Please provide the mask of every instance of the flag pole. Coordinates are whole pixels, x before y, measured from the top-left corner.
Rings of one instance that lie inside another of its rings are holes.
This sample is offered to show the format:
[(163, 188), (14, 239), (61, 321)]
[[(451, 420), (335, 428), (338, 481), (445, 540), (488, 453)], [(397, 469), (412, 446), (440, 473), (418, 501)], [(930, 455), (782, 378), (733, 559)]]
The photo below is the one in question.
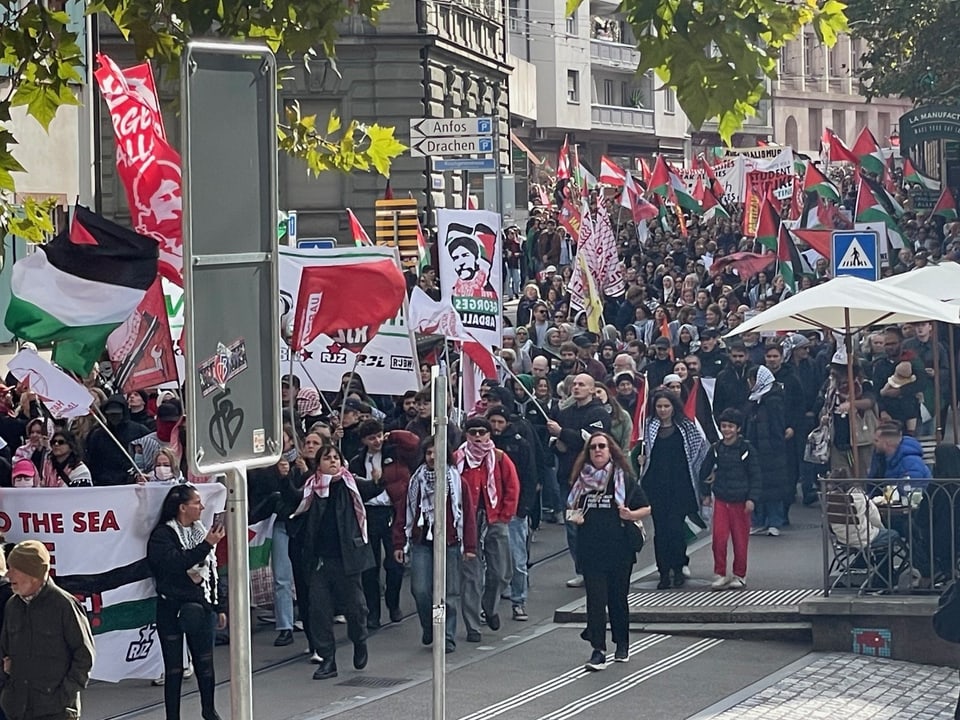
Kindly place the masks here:
[(534, 404), (536, 408), (545, 419), (549, 421), (552, 419), (546, 412), (542, 406), (531, 392), (526, 387), (503, 360), (501, 357), (494, 355), (495, 359), (519, 385), (523, 391)]
[(92, 413), (94, 418), (101, 427), (113, 441), (121, 451), (124, 456), (129, 462), (131, 466), (135, 471), (137, 477), (145, 477), (143, 473), (137, 465), (134, 459), (130, 456), (129, 452), (109, 428), (101, 415), (99, 408), (91, 406)]
[(340, 424), (342, 428), (342, 421), (345, 410), (345, 407), (349, 392), (349, 388), (355, 376), (358, 363), (359, 362), (360, 352), (356, 352), (355, 359), (350, 372), (346, 389), (343, 392), (343, 396), (339, 413)]

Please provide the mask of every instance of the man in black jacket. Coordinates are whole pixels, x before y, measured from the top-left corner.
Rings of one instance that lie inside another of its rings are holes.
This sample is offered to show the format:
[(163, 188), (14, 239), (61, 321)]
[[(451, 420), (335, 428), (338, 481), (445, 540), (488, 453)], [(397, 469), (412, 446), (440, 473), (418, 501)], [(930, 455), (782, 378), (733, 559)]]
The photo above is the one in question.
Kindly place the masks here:
[[(576, 458), (582, 450), (586, 440), (593, 432), (601, 431), (610, 432), (611, 418), (596, 395), (596, 383), (590, 375), (582, 373), (574, 377), (571, 392), (574, 404), (560, 411), (556, 418), (547, 422), (546, 428), (552, 439), (553, 448), (558, 458), (558, 480), (562, 496), (569, 488), (572, 471)], [(577, 564), (576, 541), (576, 526), (567, 522), (567, 544), (575, 563), (576, 577), (567, 581), (567, 587), (582, 587), (583, 583), (582, 572)]]
[(803, 447), (798, 441), (798, 432), (804, 425), (804, 396), (803, 389), (792, 365), (783, 361), (783, 350), (779, 344), (772, 342), (767, 345), (765, 355), (765, 364), (772, 372), (776, 381), (783, 387), (784, 401), (785, 436), (787, 451), (787, 466), (790, 488), (784, 498), (785, 512), (789, 513), (789, 508), (795, 498)]
[(702, 330), (700, 336), (701, 345), (697, 355), (701, 362), (701, 376), (705, 378), (716, 378), (725, 369), (729, 362), (727, 355), (723, 348), (719, 346), (719, 333), (714, 327)]
[(491, 425), (494, 444), (508, 456), (515, 465), (520, 483), (520, 492), (516, 514), (508, 523), (509, 542), (513, 564), (513, 574), (510, 585), (513, 620), (525, 622), (528, 618), (525, 607), (528, 590), (528, 563), (527, 540), (530, 515), (537, 497), (538, 475), (534, 450), (522, 434), (515, 429), (504, 406), (500, 405), (487, 410), (486, 416)]
[(653, 344), (656, 353), (655, 358), (646, 365), (647, 383), (647, 387), (652, 391), (661, 386), (665, 377), (673, 371), (674, 361), (670, 356), (670, 339), (661, 336), (657, 338)]
[(734, 341), (729, 348), (730, 364), (717, 377), (715, 388), (713, 405), (715, 417), (719, 419), (724, 410), (731, 408), (742, 411), (747, 401), (749, 393), (746, 377), (749, 366), (747, 350), (744, 344), (740, 341)]
[(132, 467), (129, 459), (118, 446), (118, 441), (132, 459), (138, 454), (135, 441), (150, 434), (150, 430), (141, 424), (132, 422), (129, 418), (129, 409), (125, 398), (121, 393), (110, 397), (101, 408), (109, 431), (101, 427), (94, 428), (87, 440), (85, 456), (87, 465), (90, 469), (94, 486), (112, 486), (136, 483), (140, 469)]

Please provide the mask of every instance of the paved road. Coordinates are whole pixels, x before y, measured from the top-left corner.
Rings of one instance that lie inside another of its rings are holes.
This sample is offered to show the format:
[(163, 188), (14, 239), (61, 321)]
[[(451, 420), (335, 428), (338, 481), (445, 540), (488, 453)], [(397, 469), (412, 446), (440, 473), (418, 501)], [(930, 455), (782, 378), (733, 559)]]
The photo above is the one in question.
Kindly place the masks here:
[[(806, 644), (697, 638), (635, 633), (631, 637), (633, 652), (629, 664), (612, 664), (600, 674), (583, 671), (589, 648), (579, 637), (579, 627), (554, 625), (553, 610), (582, 598), (582, 592), (563, 586), (571, 571), (561, 527), (546, 525), (533, 546), (532, 586), (528, 607), (530, 622), (521, 623), (510, 620), (508, 602), (503, 604), (504, 625), (497, 634), (486, 630), (481, 645), (466, 644), (460, 628), (457, 652), (448, 656), (447, 717), (453, 720), (515, 719), (560, 720), (603, 716), (668, 720), (745, 717), (757, 720), (831, 718), (950, 718), (956, 695), (955, 670), (842, 655), (809, 654)], [(255, 715), (264, 720), (316, 720), (333, 717), (354, 720), (430, 717), (430, 652), (419, 644), (419, 629), (406, 586), (403, 593), (404, 622), (382, 628), (370, 638), (370, 664), (363, 673), (351, 669), (349, 644), (340, 651), (340, 677), (330, 681), (312, 681), (302, 633), (291, 648), (273, 649), (273, 629), (264, 625), (254, 634)], [(779, 538), (751, 538), (751, 588), (815, 587), (820, 565), (815, 511), (796, 509), (792, 528)], [(96, 684), (86, 694), (84, 718), (139, 718), (161, 720), (162, 690), (144, 681), (128, 681), (118, 685)], [(691, 590), (701, 589), (711, 570), (709, 546), (702, 542), (693, 556)], [(198, 698), (193, 692), (184, 699), (184, 717), (198, 716)], [(227, 678), (227, 648), (217, 648), (218, 677)], [(218, 690), (220, 713), (227, 718), (228, 688), (224, 682)], [(652, 578), (636, 578), (633, 589), (646, 590)], [(653, 559), (647, 547), (638, 568), (647, 568)], [(343, 626), (337, 632), (346, 644)]]

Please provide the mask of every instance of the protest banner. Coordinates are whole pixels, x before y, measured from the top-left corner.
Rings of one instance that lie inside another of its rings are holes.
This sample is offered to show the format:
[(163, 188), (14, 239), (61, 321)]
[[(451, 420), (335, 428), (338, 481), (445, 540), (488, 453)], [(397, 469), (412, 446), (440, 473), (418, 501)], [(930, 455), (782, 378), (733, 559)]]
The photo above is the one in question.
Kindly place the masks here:
[(439, 247), (439, 280), (442, 298), (450, 301), (459, 314), (464, 328), (481, 343), (489, 347), (499, 347), (501, 343), (502, 321), (502, 267), (500, 235), (501, 217), (494, 212), (475, 210), (453, 210), (441, 209), (437, 211)]
[[(407, 327), (404, 310), (402, 306), (396, 316), (379, 326), (371, 338), (333, 338), (322, 333), (293, 355), (293, 374), (300, 378), (302, 388), (314, 386), (317, 390), (335, 392), (340, 390), (342, 379), (356, 366), (356, 375), (361, 378), (368, 393), (392, 395), (418, 389), (417, 357), (415, 343)], [(337, 248), (328, 250), (281, 248), (279, 274), (282, 326), (292, 328), (294, 311), (300, 291), (303, 268), (312, 265), (321, 265), (335, 259), (361, 263), (365, 259), (380, 260), (393, 257), (394, 248), (378, 247)], [(351, 287), (349, 271), (341, 270), (339, 276), (339, 292), (352, 298), (358, 308), (362, 308), (364, 297), (378, 291), (376, 287)], [(290, 346), (279, 337), (281, 372), (290, 372)], [(360, 352), (352, 348), (350, 340), (367, 340)]]
[(8, 372), (32, 391), (42, 400), (51, 416), (57, 418), (78, 418), (87, 414), (93, 399), (91, 392), (85, 387), (52, 365), (33, 350), (23, 349), (8, 362)]
[[(86, 488), (82, 490), (39, 488), (0, 488), (0, 528), (9, 543), (34, 538), (46, 544), (51, 556), (51, 573), (60, 587), (75, 595), (86, 610), (94, 636), (96, 656), (91, 678), (112, 682), (128, 679), (149, 679), (158, 677), (164, 672), (155, 623), (155, 585), (146, 560), (147, 541), (159, 518), (162, 502), (172, 484), (149, 483), (145, 485)], [(214, 514), (223, 510), (226, 498), (226, 487), (216, 483), (196, 485), (205, 506), (201, 520), (206, 527), (211, 526)]]

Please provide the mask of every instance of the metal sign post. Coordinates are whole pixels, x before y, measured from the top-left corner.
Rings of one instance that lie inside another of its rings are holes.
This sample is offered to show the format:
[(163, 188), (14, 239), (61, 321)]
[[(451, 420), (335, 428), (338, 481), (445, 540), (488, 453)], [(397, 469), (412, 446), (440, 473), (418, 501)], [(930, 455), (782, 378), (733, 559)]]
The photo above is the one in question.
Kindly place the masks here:
[(277, 93), (275, 57), (266, 46), (191, 41), (183, 53), (181, 64), (184, 296), (187, 454), (191, 470), (200, 475), (227, 473), (227, 529), (229, 572), (231, 711), (232, 720), (253, 720), (247, 515), (247, 468), (276, 464), (282, 450), (280, 408), (278, 240), (277, 235)]
[(445, 602), (446, 587), (447, 515), (447, 377), (441, 369), (434, 365), (432, 382), (433, 404), (433, 421), (435, 462), (434, 467), (437, 479), (435, 483), (433, 543), (433, 610), (432, 614), (433, 636), (432, 656), (433, 662), (433, 720), (445, 720), (445, 632), (447, 608)]

